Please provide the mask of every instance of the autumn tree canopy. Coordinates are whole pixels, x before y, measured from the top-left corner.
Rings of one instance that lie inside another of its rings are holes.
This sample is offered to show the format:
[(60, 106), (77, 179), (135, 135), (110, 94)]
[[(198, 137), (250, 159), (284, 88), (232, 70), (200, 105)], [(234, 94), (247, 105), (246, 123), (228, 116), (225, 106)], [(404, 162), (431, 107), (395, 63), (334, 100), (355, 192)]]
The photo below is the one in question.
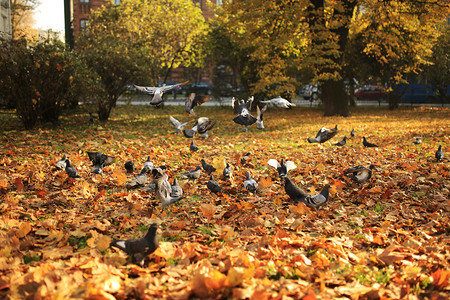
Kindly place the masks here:
[(33, 27), (34, 25), (34, 11), (39, 4), (38, 0), (11, 0), (11, 18), (12, 36), (15, 40), (20, 37), (24, 37), (31, 38), (36, 36), (37, 32)]
[(443, 0), (409, 1), (376, 1), (372, 0), (346, 1), (342, 0), (330, 1), (319, 0), (305, 1), (255, 1), (244, 0), (226, 2), (218, 12), (221, 25), (226, 31), (231, 40), (249, 52), (247, 64), (255, 67), (253, 71), (255, 75), (251, 83), (252, 91), (256, 93), (265, 90), (269, 96), (275, 96), (283, 91), (295, 92), (296, 78), (310, 74), (312, 81), (321, 84), (325, 115), (337, 114), (347, 116), (349, 112), (345, 80), (365, 73), (358, 69), (363, 61), (367, 67), (380, 71), (366, 77), (372, 80), (381, 80), (385, 83), (400, 82), (405, 73), (418, 72), (427, 63), (431, 53), (431, 49), (440, 32), (437, 28), (450, 13), (448, 2)]

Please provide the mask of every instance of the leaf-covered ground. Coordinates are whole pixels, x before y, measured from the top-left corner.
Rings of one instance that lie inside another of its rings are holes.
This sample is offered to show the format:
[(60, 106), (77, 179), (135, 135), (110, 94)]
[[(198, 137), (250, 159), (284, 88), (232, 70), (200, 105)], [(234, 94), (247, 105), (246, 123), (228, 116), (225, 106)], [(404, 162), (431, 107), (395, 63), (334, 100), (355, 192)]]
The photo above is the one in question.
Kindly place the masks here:
[[(182, 121), (193, 118), (185, 115), (183, 107), (167, 107), (163, 110), (143, 107), (116, 107), (108, 124), (90, 123), (86, 112), (63, 117), (61, 128), (45, 128), (32, 131), (19, 131), (20, 123), (3, 111), (0, 159), (0, 298), (21, 299), (60, 299), (64, 298), (117, 299), (187, 298), (236, 299), (401, 299), (448, 299), (450, 275), (449, 174), (448, 153), (442, 162), (435, 162), (434, 154), (440, 144), (449, 152), (450, 132), (450, 109), (410, 108), (393, 112), (381, 109), (357, 109), (350, 118), (321, 117), (321, 111), (307, 108), (282, 109), (270, 107), (265, 115), (266, 132), (257, 131), (253, 125), (245, 134), (234, 122), (231, 108), (196, 107), (197, 114), (218, 120), (208, 139), (194, 138), (200, 150), (194, 154), (189, 151), (189, 140), (173, 132), (168, 116), (172, 115)], [(181, 181), (186, 198), (163, 211), (154, 193), (126, 189), (125, 184), (137, 174), (125, 174), (124, 163), (131, 159), (140, 171), (148, 155), (156, 165), (167, 165), (170, 182), (181, 173), (195, 168), (202, 159), (222, 169), (224, 160), (234, 167), (234, 178), (230, 181), (222, 179), (221, 172), (215, 176), (224, 188), (223, 196), (212, 195), (206, 187), (208, 176), (204, 172), (196, 183)], [(270, 158), (293, 160), (298, 167), (288, 174), (295, 183), (312, 194), (318, 193), (326, 183), (330, 183), (332, 193), (328, 205), (316, 213), (302, 204), (294, 205), (287, 195), (275, 169), (266, 164)], [(110, 240), (142, 237), (152, 222), (160, 223), (161, 242), (158, 250), (149, 256), (149, 262), (145, 269), (133, 264), (122, 251), (109, 248)], [(343, 170), (359, 164), (376, 164), (373, 177), (362, 186), (342, 176)], [(104, 170), (104, 176), (94, 175), (86, 151), (99, 151), (116, 157), (116, 162)], [(333, 127), (338, 124), (338, 135), (323, 145), (306, 143), (306, 137), (313, 137), (322, 126)], [(81, 179), (69, 179), (64, 171), (56, 171), (52, 165), (66, 153), (81, 175)], [(259, 183), (258, 194), (250, 194), (242, 187), (247, 169)], [(357, 134), (343, 147), (332, 146), (354, 128)], [(365, 148), (362, 144), (362, 136), (381, 147)], [(249, 163), (241, 166), (240, 157), (247, 152), (251, 153)], [(423, 136), (423, 144), (412, 144), (415, 136)]]

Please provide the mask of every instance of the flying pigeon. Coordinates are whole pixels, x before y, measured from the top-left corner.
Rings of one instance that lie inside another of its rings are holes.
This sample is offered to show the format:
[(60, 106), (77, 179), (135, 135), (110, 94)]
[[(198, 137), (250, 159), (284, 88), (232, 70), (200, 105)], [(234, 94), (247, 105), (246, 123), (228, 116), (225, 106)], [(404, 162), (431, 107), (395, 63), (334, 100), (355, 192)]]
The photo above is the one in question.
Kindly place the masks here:
[(207, 163), (206, 163), (204, 159), (201, 159), (201, 163), (204, 170), (209, 174), (210, 174), (216, 171), (216, 168), (215, 168), (211, 165)]
[(217, 194), (222, 191), (222, 188), (216, 180), (215, 181), (213, 175), (210, 175), (210, 178), (206, 185), (207, 185), (207, 188), (213, 193)]
[(206, 117), (202, 117), (198, 119), (197, 119), (192, 128), (192, 129), (183, 130), (183, 133), (186, 138), (193, 138), (195, 133), (198, 133), (202, 135), (206, 133), (209, 130), (213, 128), (217, 121), (215, 120), (210, 120), (210, 119)]
[(351, 137), (355, 137), (356, 134), (354, 129), (352, 129), (351, 134), (350, 132)]
[(250, 114), (251, 105), (254, 99), (253, 95), (246, 102), (240, 101), (242, 102), (237, 102), (237, 100), (233, 97), (232, 101), (232, 105), (234, 109), (234, 111), (238, 113), (238, 115), (232, 120), (236, 123), (245, 126), (244, 128), (253, 124), (258, 120)]
[(366, 147), (378, 147), (378, 145), (371, 143), (366, 140), (366, 137), (363, 137), (363, 145)]
[(251, 179), (250, 173), (251, 172), (247, 171), (246, 176), (246, 180), (244, 182), (244, 186), (248, 191), (252, 193), (256, 192), (258, 185), (256, 181), (252, 178)]
[(416, 137), (414, 141), (412, 142), (417, 145), (418, 145), (422, 143), (422, 137)]
[(163, 101), (162, 97), (164, 92), (170, 91), (171, 90), (181, 85), (185, 85), (189, 82), (187, 80), (186, 82), (174, 84), (175, 85), (171, 85), (159, 87), (145, 87), (134, 85), (135, 88), (140, 91), (148, 94), (153, 95), (153, 97), (150, 102), (151, 105), (158, 105), (162, 103)]
[(124, 164), (125, 170), (126, 168), (127, 173), (133, 173), (135, 169), (135, 166), (133, 162), (132, 161), (128, 161)]
[(281, 159), (281, 163), (280, 163), (275, 159), (270, 159), (268, 162), (269, 165), (277, 169), (280, 178), (285, 178), (287, 175), (288, 171), (296, 168), (295, 162), (289, 161), (284, 162), (284, 159)]
[(330, 184), (326, 184), (322, 190), (321, 193), (313, 196), (308, 196), (303, 203), (307, 206), (311, 208), (313, 208), (317, 211), (320, 207), (325, 205), (328, 201), (329, 197), (329, 190)]
[(182, 178), (186, 179), (190, 179), (194, 181), (200, 177), (201, 172), (201, 168), (202, 167), (198, 166), (195, 168), (197, 169), (191, 170), (182, 174), (181, 175)]
[(66, 165), (65, 170), (68, 176), (72, 178), (80, 178), (76, 169), (74, 166), (72, 166), (69, 160), (70, 159), (66, 159), (65, 161)]
[(344, 176), (348, 177), (349, 178), (358, 183), (363, 183), (370, 179), (372, 175), (372, 171), (375, 166), (372, 164), (367, 168), (361, 165), (356, 166), (345, 171), (344, 172)]
[(67, 157), (65, 153), (62, 158), (55, 163), (55, 167), (60, 170), (64, 170), (66, 167), (66, 161)]
[(223, 171), (223, 174), (226, 179), (230, 179), (232, 172), (232, 170), (228, 162), (226, 165), (226, 166)]
[(294, 203), (305, 202), (305, 200), (309, 195), (304, 191), (299, 188), (291, 181), (289, 177), (285, 176), (285, 190), (286, 194), (290, 197), (290, 199), (294, 201)]
[(190, 146), (190, 151), (195, 152), (199, 150), (198, 146), (195, 144), (193, 140), (192, 139)]
[(262, 103), (272, 104), (280, 107), (285, 108), (287, 109), (293, 107), (291, 106), (296, 106), (295, 104), (290, 102), (286, 99), (285, 99), (280, 96), (276, 97), (278, 98), (274, 98), (269, 100), (263, 101), (259, 101)]
[(150, 157), (151, 156), (148, 156), (146, 162), (145, 160), (143, 170), (148, 173), (152, 172), (154, 168), (154, 164), (151, 162)]
[(181, 187), (178, 183), (177, 178), (174, 178), (171, 188), (171, 196), (174, 197), (181, 197), (183, 195), (183, 191)]
[(159, 168), (155, 168), (152, 172), (155, 177), (156, 181), (156, 193), (157, 197), (161, 200), (161, 204), (162, 208), (164, 208), (182, 199), (184, 197), (181, 195), (176, 195), (176, 196), (172, 194), (172, 187), (168, 181), (168, 176), (163, 170)]
[(345, 135), (344, 138), (340, 141), (334, 144), (336, 146), (344, 146), (346, 144), (347, 138)]
[(330, 139), (336, 135), (338, 130), (336, 124), (335, 128), (331, 129), (324, 127), (321, 128), (314, 139), (310, 138), (307, 139), (309, 143), (323, 143)]
[(129, 182), (126, 185), (127, 188), (132, 189), (130, 188), (135, 188), (143, 186), (146, 184), (147, 180), (148, 179), (146, 174), (147, 172), (146, 168), (144, 167), (138, 175)]
[(110, 243), (110, 247), (115, 247), (123, 251), (132, 257), (134, 263), (138, 262), (141, 267), (145, 266), (144, 265), (144, 261), (147, 256), (155, 251), (158, 247), (159, 243), (159, 239), (156, 234), (158, 227), (157, 223), (153, 223), (150, 227), (147, 233), (144, 237), (138, 239), (134, 239), (114, 241)]
[(103, 153), (98, 151), (99, 152), (87, 152), (89, 160), (91, 161), (93, 166), (94, 166), (93, 173), (99, 174), (103, 174), (103, 172), (102, 168), (109, 165), (113, 163), (115, 158), (104, 154)]
[(444, 154), (442, 150), (442, 145), (439, 145), (438, 149), (435, 153), (435, 157), (437, 161), (440, 161), (442, 158), (443, 160)]
[(257, 129), (261, 130), (265, 130), (265, 128), (263, 124), (263, 115), (267, 108), (267, 105), (265, 105), (261, 110), (258, 105), (257, 108), (257, 118), (256, 116)]
[(252, 153), (248, 152), (240, 158), (242, 159), (240, 160), (241, 164), (245, 165), (249, 160), (250, 158), (250, 154)]
[(249, 102), (250, 103), (246, 103), (246, 101), (242, 99), (240, 100), (239, 100), (234, 97), (232, 99), (232, 106), (234, 114), (234, 115), (238, 115), (246, 106), (249, 111), (251, 107), (251, 104), (254, 98), (250, 97), (247, 102)]
[(171, 116), (169, 116), (169, 118), (172, 124), (176, 129), (173, 133), (176, 134), (180, 132), (185, 126), (188, 122), (184, 122), (182, 123), (173, 117)]
[(206, 102), (210, 100), (210, 96), (206, 96), (196, 95), (195, 93), (191, 93), (187, 98), (185, 104), (185, 111), (190, 114), (195, 115), (194, 110), (195, 106), (199, 106)]

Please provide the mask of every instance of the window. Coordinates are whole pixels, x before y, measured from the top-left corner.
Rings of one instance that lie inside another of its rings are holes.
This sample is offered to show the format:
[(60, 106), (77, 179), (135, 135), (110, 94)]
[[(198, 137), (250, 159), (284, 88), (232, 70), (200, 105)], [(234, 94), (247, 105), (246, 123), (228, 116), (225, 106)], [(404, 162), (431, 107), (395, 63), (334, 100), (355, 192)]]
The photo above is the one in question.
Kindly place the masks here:
[(114, 5), (120, 5), (121, 0), (114, 0)]
[(223, 1), (221, 0), (216, 0), (216, 4), (218, 5), (222, 5), (223, 3)]
[(89, 20), (87, 19), (80, 19), (80, 30), (83, 31), (86, 29), (89, 23)]
[(80, 0), (80, 3), (88, 3), (91, 1), (89, 0)]

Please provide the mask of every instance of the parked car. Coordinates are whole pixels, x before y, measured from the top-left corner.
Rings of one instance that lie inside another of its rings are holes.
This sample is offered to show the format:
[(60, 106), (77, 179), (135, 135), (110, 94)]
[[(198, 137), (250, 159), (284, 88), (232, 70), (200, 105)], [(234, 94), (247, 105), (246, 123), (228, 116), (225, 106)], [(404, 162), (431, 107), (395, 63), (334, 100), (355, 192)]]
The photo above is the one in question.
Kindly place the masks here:
[(186, 85), (184, 89), (183, 90), (187, 95), (190, 93), (194, 92), (198, 94), (207, 95), (211, 95), (213, 89), (213, 85), (211, 83), (205, 82), (197, 82), (190, 84)]
[(309, 84), (305, 84), (299, 92), (299, 96), (306, 100), (316, 101), (317, 100), (320, 98), (320, 93), (319, 89), (317, 85)]
[[(167, 93), (180, 94), (182, 93), (182, 85), (180, 85), (178, 86), (172, 90)], [(161, 81), (161, 82), (158, 83), (158, 87), (160, 87), (164, 85), (168, 86), (169, 85), (173, 85), (181, 82), (167, 81), (165, 83)]]
[(354, 94), (357, 100), (373, 100), (381, 102), (386, 100), (386, 92), (385, 88), (381, 86), (371, 85), (366, 85), (368, 86), (363, 86), (355, 90)]

